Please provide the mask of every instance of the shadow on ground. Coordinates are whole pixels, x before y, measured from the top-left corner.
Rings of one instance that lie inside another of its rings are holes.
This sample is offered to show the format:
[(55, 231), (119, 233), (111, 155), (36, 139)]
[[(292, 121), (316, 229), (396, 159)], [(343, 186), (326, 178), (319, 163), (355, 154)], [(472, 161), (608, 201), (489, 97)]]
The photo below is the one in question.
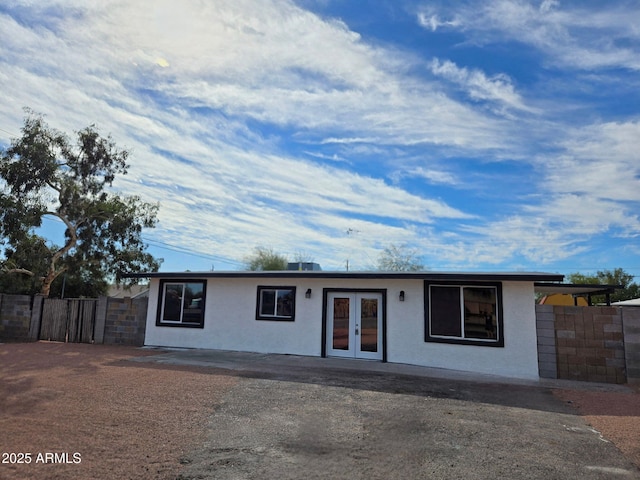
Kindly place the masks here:
[(238, 364), (229, 364), (227, 369), (213, 362), (209, 367), (201, 359), (190, 364), (188, 355), (182, 357), (178, 354), (172, 353), (168, 356), (162, 354), (139, 357), (117, 362), (120, 365), (133, 364), (137, 367), (144, 365), (150, 368), (158, 368), (193, 371), (195, 368), (205, 374), (224, 375), (242, 378), (260, 379), (308, 384), (331, 387), (341, 387), (366, 391), (456, 400), (560, 413), (577, 414), (571, 405), (554, 397), (551, 388), (505, 383), (436, 378), (387, 372), (368, 371), (362, 369), (334, 368), (322, 365), (321, 359), (315, 366), (296, 366), (296, 357), (291, 357), (289, 362), (281, 362), (276, 365), (266, 363), (262, 365), (252, 362), (239, 368)]

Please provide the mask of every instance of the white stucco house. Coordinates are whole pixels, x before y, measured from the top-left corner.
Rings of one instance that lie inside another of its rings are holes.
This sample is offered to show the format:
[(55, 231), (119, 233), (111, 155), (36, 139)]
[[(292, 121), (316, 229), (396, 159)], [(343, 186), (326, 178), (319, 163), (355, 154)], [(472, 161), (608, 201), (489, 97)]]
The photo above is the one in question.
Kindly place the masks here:
[(409, 364), (532, 379), (538, 378), (538, 366), (534, 282), (562, 282), (563, 275), (538, 272), (492, 273), (276, 271), (231, 271), (227, 272), (160, 272), (131, 275), (150, 279), (149, 304), (144, 345), (153, 346), (213, 349), (326, 357), (340, 357)]

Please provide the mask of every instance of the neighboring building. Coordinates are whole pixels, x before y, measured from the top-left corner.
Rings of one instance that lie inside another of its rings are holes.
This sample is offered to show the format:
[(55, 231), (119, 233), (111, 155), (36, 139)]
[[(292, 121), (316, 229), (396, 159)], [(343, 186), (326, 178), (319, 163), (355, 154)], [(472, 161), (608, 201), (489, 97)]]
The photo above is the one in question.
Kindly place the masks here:
[(587, 299), (581, 296), (574, 296), (570, 294), (561, 294), (556, 294), (546, 295), (540, 299), (539, 304), (551, 305), (558, 306), (589, 306)]
[(538, 303), (542, 304), (560, 306), (589, 306), (593, 305), (592, 297), (604, 297), (606, 305), (611, 305), (611, 296), (618, 289), (623, 288), (619, 285), (595, 284), (567, 284), (563, 283), (559, 284), (535, 283), (536, 294), (545, 294)]
[(121, 285), (111, 285), (108, 290), (107, 297), (114, 298), (139, 298), (148, 297), (149, 293), (149, 284), (143, 285), (133, 285), (128, 287)]
[(292, 270), (307, 271), (321, 271), (322, 269), (318, 263), (310, 262), (289, 262), (287, 265), (287, 270), (292, 271)]
[(525, 378), (538, 378), (538, 367), (534, 283), (562, 281), (563, 275), (543, 273), (339, 272), (303, 271), (212, 272), (154, 273), (132, 275), (151, 279), (145, 345), (154, 346), (212, 349), (376, 360)]
[(640, 307), (640, 298), (635, 298), (637, 299), (633, 299), (615, 302), (611, 303), (612, 306), (633, 307)]

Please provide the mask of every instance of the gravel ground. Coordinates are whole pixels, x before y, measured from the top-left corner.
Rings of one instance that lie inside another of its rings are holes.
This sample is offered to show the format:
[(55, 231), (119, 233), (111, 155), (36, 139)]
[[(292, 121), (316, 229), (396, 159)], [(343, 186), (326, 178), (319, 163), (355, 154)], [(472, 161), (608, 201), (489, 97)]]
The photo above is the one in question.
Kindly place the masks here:
[[(640, 479), (640, 473), (609, 443), (605, 442), (576, 415), (547, 410), (550, 400), (553, 409), (559, 402), (552, 398), (527, 399), (530, 408), (515, 406), (511, 399), (511, 388), (502, 388), (502, 396), (479, 391), (482, 401), (475, 401), (475, 387), (440, 389), (447, 382), (437, 382), (436, 388), (403, 388), (404, 393), (305, 382), (250, 378), (233, 387), (229, 399), (212, 415), (207, 440), (184, 458), (189, 463), (178, 478), (182, 480), (232, 480), (239, 479), (272, 480), (322, 480), (328, 478), (356, 480), (403, 480), (410, 479), (449, 480), (520, 479), (533, 480), (568, 479), (595, 480), (615, 478)], [(383, 375), (395, 385), (416, 380)], [(528, 389), (519, 387), (515, 392), (518, 397)]]
[[(135, 357), (156, 355), (161, 352), (128, 347), (40, 342), (27, 344), (0, 344), (0, 448), (3, 455), (31, 453), (31, 463), (0, 463), (0, 479), (72, 479), (321, 478), (463, 478), (487, 478), (483, 472), (492, 471), (494, 478), (575, 478), (625, 478), (640, 478), (640, 470), (634, 469), (629, 460), (640, 466), (640, 399), (638, 390), (576, 389), (553, 390), (518, 387), (468, 385), (436, 379), (418, 387), (413, 379), (389, 375), (341, 374), (329, 371), (310, 378), (263, 375), (215, 368), (128, 361)], [(589, 429), (585, 421), (604, 436)], [(330, 405), (339, 405), (339, 415)]]
[[(175, 479), (182, 466), (181, 461), (183, 454), (204, 439), (208, 417), (229, 388), (238, 381), (232, 377), (212, 374), (204, 368), (180, 368), (128, 362), (128, 358), (156, 353), (130, 347), (39, 342), (26, 344), (0, 344), (0, 446), (2, 453), (31, 453), (31, 464), (0, 463), (0, 479)], [(47, 453), (69, 454), (61, 463), (45, 463), (38, 461), (38, 453), (45, 462)], [(73, 463), (74, 453), (80, 453), (80, 463)]]

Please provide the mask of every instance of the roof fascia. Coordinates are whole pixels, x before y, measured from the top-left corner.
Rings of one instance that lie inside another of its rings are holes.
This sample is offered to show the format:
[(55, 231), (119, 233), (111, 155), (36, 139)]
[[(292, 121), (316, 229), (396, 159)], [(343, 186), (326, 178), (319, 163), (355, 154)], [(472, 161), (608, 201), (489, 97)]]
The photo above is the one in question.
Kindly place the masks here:
[(288, 271), (225, 271), (193, 272), (153, 272), (125, 274), (121, 275), (126, 278), (161, 278), (165, 279), (178, 278), (281, 278), (294, 279), (298, 278), (305, 279), (380, 279), (385, 280), (400, 279), (429, 280), (484, 281), (496, 281), (561, 282), (565, 276), (559, 274), (536, 272), (407, 272), (372, 272)]

